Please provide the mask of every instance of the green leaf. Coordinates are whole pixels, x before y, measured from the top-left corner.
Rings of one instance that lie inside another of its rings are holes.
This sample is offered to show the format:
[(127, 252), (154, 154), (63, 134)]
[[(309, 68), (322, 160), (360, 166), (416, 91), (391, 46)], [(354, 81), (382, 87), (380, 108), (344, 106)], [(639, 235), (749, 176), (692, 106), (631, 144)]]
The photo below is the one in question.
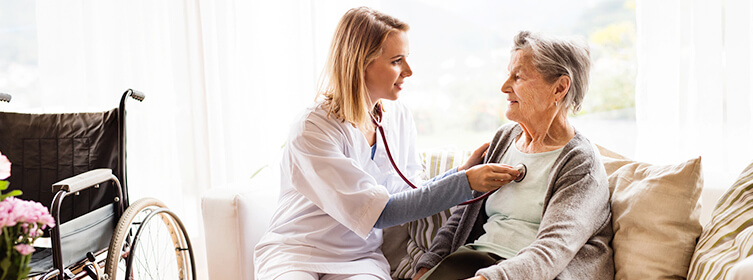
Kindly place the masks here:
[(0, 180), (0, 191), (3, 191), (7, 189), (10, 184), (9, 181)]
[(10, 191), (11, 192), (4, 194), (7, 196), (18, 196), (22, 194), (22, 191), (20, 190), (14, 190)]
[(0, 269), (1, 267), (3, 271), (7, 271), (11, 264), (9, 256), (1, 261), (0, 262)]
[(268, 167), (268, 165), (265, 165), (255, 171), (251, 176), (250, 179), (252, 179), (256, 176), (264, 169)]
[(23, 268), (21, 268), (17, 276), (19, 280), (25, 279), (26, 277), (29, 273), (31, 268), (28, 264), (28, 260), (24, 265), (23, 263)]
[[(14, 196), (18, 196), (22, 194), (22, 191), (20, 190), (13, 190), (8, 193), (4, 194), (0, 194), (0, 201), (1, 201), (8, 197)], [(1, 182), (7, 182), (5, 181), (0, 181)], [(7, 188), (7, 183), (5, 187)]]

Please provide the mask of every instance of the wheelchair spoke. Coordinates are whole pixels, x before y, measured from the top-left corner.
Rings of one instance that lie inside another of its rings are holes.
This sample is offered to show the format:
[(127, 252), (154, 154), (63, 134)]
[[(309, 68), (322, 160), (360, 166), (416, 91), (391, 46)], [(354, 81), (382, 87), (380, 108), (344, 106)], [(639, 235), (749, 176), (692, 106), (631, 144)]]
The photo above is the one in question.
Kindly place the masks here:
[[(117, 271), (114, 279), (126, 279), (126, 274), (131, 279), (193, 279), (193, 263), (190, 246), (181, 225), (174, 219), (174, 215), (164, 208), (156, 207), (145, 207), (136, 214), (131, 213), (132, 217), (126, 236), (120, 251), (120, 256), (117, 260)], [(131, 266), (127, 268), (129, 259), (131, 259)], [(150, 216), (155, 210), (156, 212)]]
[(134, 259), (134, 263), (132, 268), (135, 279), (164, 279), (171, 275), (180, 275), (181, 272), (175, 259), (175, 251), (170, 233), (161, 219), (155, 219), (147, 223), (143, 233), (145, 238), (141, 240), (136, 253), (138, 257)]

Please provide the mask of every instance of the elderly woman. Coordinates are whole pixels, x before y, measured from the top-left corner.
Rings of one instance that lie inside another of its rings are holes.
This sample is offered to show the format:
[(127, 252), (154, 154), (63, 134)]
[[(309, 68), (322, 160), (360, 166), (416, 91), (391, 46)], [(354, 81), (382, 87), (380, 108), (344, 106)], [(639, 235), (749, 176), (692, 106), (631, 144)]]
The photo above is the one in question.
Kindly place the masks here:
[(506, 94), (509, 105), (505, 116), (514, 122), (500, 128), (493, 139), (485, 161), (503, 163), (514, 166), (523, 163), (527, 168), (527, 174), (522, 180), (509, 183), (479, 202), (459, 208), (439, 231), (427, 253), (418, 261), (416, 279), (547, 279), (614, 279), (613, 253), (610, 244), (613, 235), (606, 173), (589, 140), (568, 122), (568, 112), (579, 110), (588, 86), (590, 59), (587, 47), (572, 41), (544, 37), (524, 31), (516, 35), (509, 65), (509, 76), (500, 89)]

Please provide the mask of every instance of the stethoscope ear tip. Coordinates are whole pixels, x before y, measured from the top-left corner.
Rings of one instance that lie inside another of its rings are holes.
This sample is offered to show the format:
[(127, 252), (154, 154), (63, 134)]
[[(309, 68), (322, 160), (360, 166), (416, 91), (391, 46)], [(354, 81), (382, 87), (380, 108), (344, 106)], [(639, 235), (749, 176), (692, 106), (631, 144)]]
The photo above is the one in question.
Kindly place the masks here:
[(520, 182), (525, 178), (527, 171), (527, 169), (526, 165), (521, 163), (521, 164), (516, 165), (515, 168), (519, 172), (518, 176), (513, 180), (516, 182)]

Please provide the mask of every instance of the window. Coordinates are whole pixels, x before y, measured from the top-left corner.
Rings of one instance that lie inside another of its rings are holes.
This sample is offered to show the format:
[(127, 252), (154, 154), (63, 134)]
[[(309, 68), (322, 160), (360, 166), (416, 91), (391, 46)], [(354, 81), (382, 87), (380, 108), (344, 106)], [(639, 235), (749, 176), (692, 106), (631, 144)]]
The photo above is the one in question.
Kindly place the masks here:
[(0, 13), (0, 51), (0, 86), (0, 92), (13, 94), (13, 104), (28, 103), (27, 95), (37, 91), (38, 86), (36, 21), (35, 6), (35, 1), (4, 1)]
[(450, 148), (473, 149), (482, 143), (489, 141), (498, 127), (507, 122), (504, 112), (507, 106), (506, 95), (501, 93), (500, 88), (506, 76), (513, 36), (522, 30), (587, 40), (591, 48), (592, 66), (590, 87), (580, 113), (571, 117), (572, 124), (594, 142), (628, 156), (633, 154), (634, 140), (611, 133), (616, 128), (629, 131), (635, 131), (634, 95), (636, 68), (635, 42), (636, 38), (634, 1), (616, 0), (572, 1), (450, 1), (416, 0), (409, 1), (385, 0), (376, 8), (411, 24), (409, 58), (414, 74), (406, 81), (401, 100), (411, 108), (418, 128), (418, 147), (433, 149)]

